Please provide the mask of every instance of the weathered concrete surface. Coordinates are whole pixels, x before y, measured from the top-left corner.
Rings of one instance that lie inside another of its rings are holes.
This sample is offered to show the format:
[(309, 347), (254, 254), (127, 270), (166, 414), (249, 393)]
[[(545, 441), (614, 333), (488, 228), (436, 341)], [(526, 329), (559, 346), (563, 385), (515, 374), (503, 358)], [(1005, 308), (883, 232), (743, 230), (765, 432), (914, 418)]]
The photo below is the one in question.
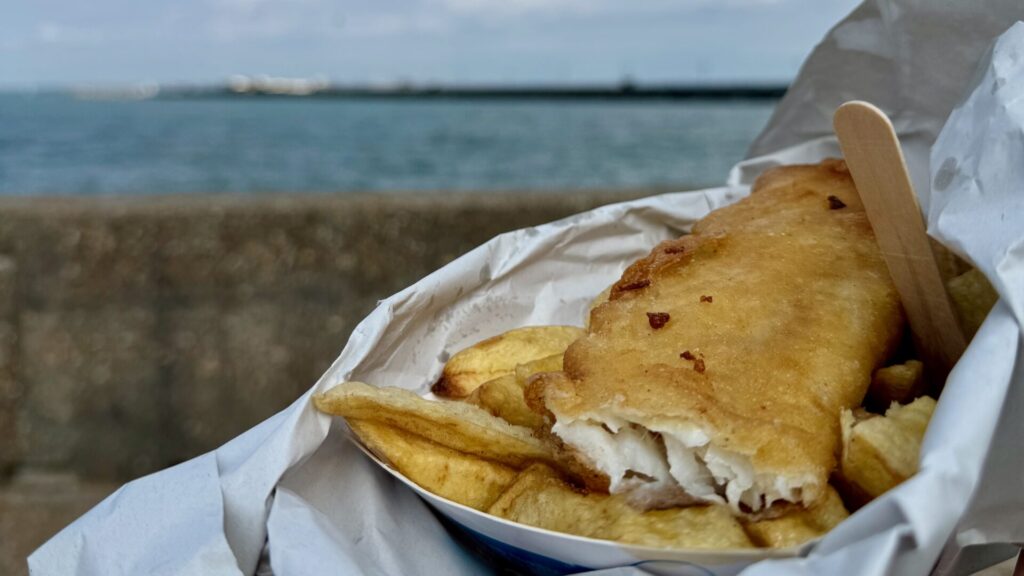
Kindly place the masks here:
[(18, 352), (17, 343), (16, 277), (16, 266), (14, 260), (0, 256), (0, 478), (6, 464), (14, 462), (17, 455), (17, 446), (14, 440), (17, 432), (17, 403), (22, 394), (15, 372), (14, 363)]
[(21, 576), (28, 573), (26, 559), (29, 554), (68, 524), (88, 510), (116, 489), (116, 485), (108, 483), (82, 483), (65, 474), (51, 475), (29, 475), (18, 479), (5, 486), (0, 486), (0, 575)]
[(318, 378), (340, 350), (352, 328), (377, 302), (501, 232), (553, 220), (602, 204), (652, 192), (648, 191), (529, 194), (375, 194), (260, 196), (128, 197), (87, 199), (0, 199), (0, 467), (73, 472), (87, 479), (122, 481), (208, 451), (287, 405)]

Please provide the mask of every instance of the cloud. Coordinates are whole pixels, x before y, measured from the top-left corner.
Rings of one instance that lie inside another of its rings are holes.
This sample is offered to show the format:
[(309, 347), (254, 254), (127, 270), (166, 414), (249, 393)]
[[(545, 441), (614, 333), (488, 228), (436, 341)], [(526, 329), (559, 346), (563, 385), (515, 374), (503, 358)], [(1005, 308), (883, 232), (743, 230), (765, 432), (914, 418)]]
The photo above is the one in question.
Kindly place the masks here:
[(218, 42), (238, 42), (248, 40), (269, 40), (294, 37), (355, 38), (396, 38), (453, 33), (458, 29), (480, 25), (503, 26), (512, 21), (521, 24), (552, 19), (640, 17), (663, 14), (667, 17), (676, 16), (709, 7), (739, 9), (788, 2), (793, 0), (407, 0), (383, 4), (358, 0), (341, 2), (326, 0), (204, 0), (210, 11), (210, 17), (204, 24), (211, 38)]
[(444, 8), (451, 13), (459, 15), (517, 15), (540, 12), (555, 13), (592, 11), (609, 2), (602, 0), (443, 0), (442, 4)]
[(354, 14), (341, 17), (340, 36), (359, 38), (399, 36), (414, 34), (436, 34), (445, 32), (451, 28), (451, 19), (441, 14), (434, 12), (420, 10), (401, 13), (382, 13)]
[(443, 7), (453, 14), (477, 16), (515, 16), (533, 14), (590, 14), (620, 12), (644, 13), (659, 12), (682, 12), (709, 6), (728, 8), (754, 7), (781, 4), (789, 0), (442, 0)]
[(211, 38), (220, 42), (233, 42), (247, 40), (266, 40), (301, 35), (317, 28), (324, 19), (330, 16), (330, 7), (317, 0), (209, 0), (210, 13), (205, 26)]
[(211, 4), (216, 8), (232, 10), (249, 11), (255, 9), (259, 9), (270, 6), (274, 6), (278, 7), (285, 6), (291, 9), (305, 5), (307, 6), (320, 4), (319, 0), (211, 0)]
[(102, 32), (98, 30), (68, 26), (51, 21), (43, 21), (36, 26), (35, 33), (35, 40), (40, 43), (58, 45), (71, 45), (94, 44), (99, 43), (103, 38)]
[(453, 19), (450, 10), (439, 9), (436, 1), (422, 0), (388, 8), (373, 6), (368, 9), (364, 6), (334, 3), (323, 0), (207, 0), (213, 12), (206, 26), (211, 37), (216, 41), (233, 42), (249, 39), (262, 40), (293, 37), (360, 38), (398, 38), (409, 35), (438, 34), (450, 29)]

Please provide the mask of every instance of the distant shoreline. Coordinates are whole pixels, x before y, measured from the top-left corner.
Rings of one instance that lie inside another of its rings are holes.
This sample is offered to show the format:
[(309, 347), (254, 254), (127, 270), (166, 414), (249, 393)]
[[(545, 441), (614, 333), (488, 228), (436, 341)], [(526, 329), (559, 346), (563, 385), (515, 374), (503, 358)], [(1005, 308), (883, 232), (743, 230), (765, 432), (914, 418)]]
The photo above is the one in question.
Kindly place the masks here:
[(185, 87), (162, 89), (153, 96), (160, 99), (245, 99), (254, 98), (319, 99), (433, 99), (456, 100), (491, 99), (512, 100), (763, 100), (776, 100), (785, 95), (788, 85), (729, 85), (697, 86), (681, 85), (647, 86), (621, 85), (617, 86), (485, 86), (362, 87), (328, 87), (307, 93), (280, 92), (255, 88), (242, 91), (226, 87), (189, 88)]
[(102, 86), (56, 87), (34, 90), (0, 90), (0, 95), (34, 95), (41, 94), (66, 95), (83, 100), (128, 100), (277, 99), (418, 100), (519, 100), (578, 101), (583, 100), (606, 101), (773, 101), (782, 99), (789, 87), (786, 83), (744, 84), (683, 84), (637, 85), (626, 82), (615, 85), (532, 84), (520, 85), (357, 85), (321, 84), (304, 80), (272, 79), (268, 81), (248, 80), (243, 84), (201, 85), (178, 84), (174, 85), (144, 84), (129, 86)]

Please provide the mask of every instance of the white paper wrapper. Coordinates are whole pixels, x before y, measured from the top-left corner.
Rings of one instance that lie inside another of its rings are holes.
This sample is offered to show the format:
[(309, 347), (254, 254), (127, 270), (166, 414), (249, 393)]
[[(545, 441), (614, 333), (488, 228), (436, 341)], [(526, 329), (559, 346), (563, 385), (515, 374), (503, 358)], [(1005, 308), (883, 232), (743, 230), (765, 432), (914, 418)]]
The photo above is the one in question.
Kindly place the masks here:
[[(343, 426), (311, 408), (310, 395), (349, 379), (426, 391), (451, 351), (504, 330), (527, 324), (580, 323), (587, 303), (631, 262), (663, 239), (680, 234), (702, 215), (747, 193), (743, 185), (769, 164), (815, 161), (838, 152), (831, 135), (831, 115), (837, 105), (854, 97), (873, 101), (892, 115), (904, 143), (932, 235), (985, 271), (1002, 297), (949, 379), (923, 445), (920, 473), (853, 515), (802, 557), (761, 561), (743, 572), (760, 575), (805, 574), (960, 574), (1004, 559), (1009, 550), (1000, 543), (1024, 541), (1024, 363), (1019, 364), (1024, 306), (1024, 24), (1009, 26), (1024, 15), (1021, 2), (868, 1), (830, 32), (811, 57), (752, 151), (760, 157), (739, 165), (731, 176), (732, 187), (660, 196), (602, 208), (555, 223), (502, 235), (385, 301), (357, 328), (344, 351), (315, 387), (288, 408), (214, 452), (128, 484), (39, 549), (28, 559), (32, 574), (112, 575), (117, 574), (477, 574), (489, 570), (454, 540), (421, 500), (344, 439)], [(640, 565), (600, 573), (630, 574), (661, 571), (657, 566)]]

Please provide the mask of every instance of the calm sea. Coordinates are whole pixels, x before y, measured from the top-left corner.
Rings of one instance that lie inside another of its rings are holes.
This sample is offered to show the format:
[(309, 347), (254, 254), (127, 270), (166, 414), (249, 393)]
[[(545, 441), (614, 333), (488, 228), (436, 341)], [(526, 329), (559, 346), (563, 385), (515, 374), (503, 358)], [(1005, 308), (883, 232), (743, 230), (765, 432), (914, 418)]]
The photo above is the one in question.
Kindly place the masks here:
[(64, 194), (398, 190), (496, 190), (671, 185), (688, 186), (720, 183), (766, 122), (775, 102), (485, 101), (423, 101), (268, 99), (85, 101), (55, 94), (33, 95), (0, 94), (0, 195)]

